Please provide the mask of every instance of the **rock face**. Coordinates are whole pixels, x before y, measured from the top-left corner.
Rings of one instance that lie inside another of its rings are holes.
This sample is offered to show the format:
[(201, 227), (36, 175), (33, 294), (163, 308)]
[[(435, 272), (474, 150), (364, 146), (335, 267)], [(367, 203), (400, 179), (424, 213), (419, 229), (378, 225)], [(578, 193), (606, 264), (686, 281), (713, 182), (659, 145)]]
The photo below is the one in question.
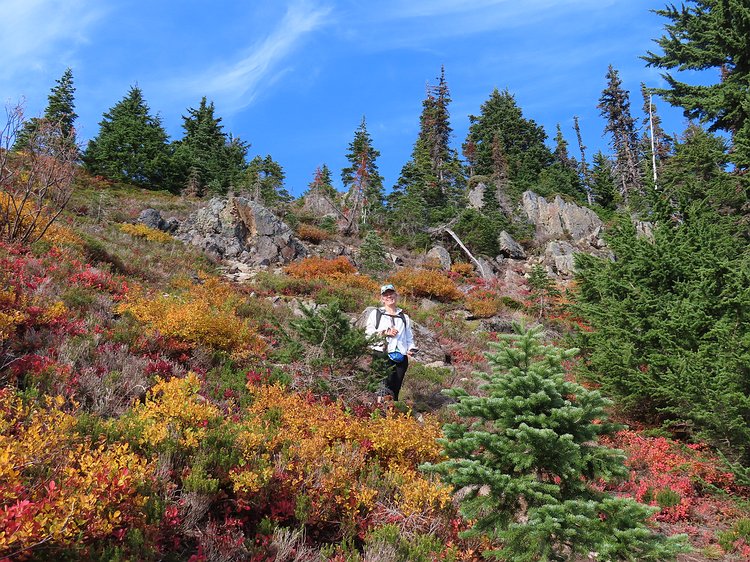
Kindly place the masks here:
[(337, 218), (342, 214), (333, 201), (327, 196), (317, 190), (312, 190), (304, 196), (301, 211), (315, 217), (329, 217)]
[(502, 230), (498, 238), (499, 246), (501, 255), (508, 258), (517, 259), (526, 259), (526, 253), (521, 245), (516, 240), (512, 238), (510, 234)]
[(426, 255), (426, 261), (438, 263), (443, 270), (450, 270), (452, 262), (449, 252), (445, 248), (441, 246), (435, 246), (429, 250)]
[(480, 182), (470, 189), (468, 193), (468, 203), (470, 208), (478, 209), (482, 209), (484, 206), (484, 196), (486, 189), (485, 183)]
[(305, 247), (294, 236), (290, 227), (280, 220), (270, 211), (254, 201), (241, 197), (231, 198), (212, 198), (208, 204), (191, 215), (179, 226), (175, 237), (198, 247), (217, 259), (228, 259), (252, 265), (267, 265), (288, 262), (306, 255)]
[(531, 191), (525, 191), (522, 197), (522, 209), (529, 221), (536, 226), (536, 236), (540, 239), (549, 238), (562, 239), (568, 237), (574, 241), (585, 239), (598, 238), (601, 232), (602, 223), (596, 213), (590, 209), (567, 202), (557, 195), (551, 202)]

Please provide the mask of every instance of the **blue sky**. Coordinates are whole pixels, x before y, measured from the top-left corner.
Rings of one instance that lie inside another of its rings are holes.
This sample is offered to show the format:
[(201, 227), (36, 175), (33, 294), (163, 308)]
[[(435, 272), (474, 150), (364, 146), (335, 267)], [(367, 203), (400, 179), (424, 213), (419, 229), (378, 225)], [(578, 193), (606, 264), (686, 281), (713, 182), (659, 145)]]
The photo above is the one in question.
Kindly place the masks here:
[[(137, 83), (154, 113), (159, 113), (171, 138), (182, 137), (182, 116), (205, 95), (213, 101), (227, 131), (251, 143), (249, 156), (271, 154), (287, 172), (287, 188), (295, 195), (302, 194), (318, 166), (328, 163), (340, 188), (339, 177), (348, 144), (364, 114), (376, 148), (382, 152), (378, 163), (388, 189), (395, 183), (415, 141), (426, 82), (435, 80), (443, 64), (453, 100), (450, 108), (454, 147), (459, 148), (469, 126), (468, 115), (476, 113), (495, 87), (513, 92), (525, 116), (541, 124), (552, 138), (558, 122), (577, 157), (573, 117), (578, 114), (589, 159), (596, 149), (607, 147), (602, 134), (604, 123), (596, 108), (609, 63), (616, 67), (629, 91), (634, 114), (640, 116), (641, 98), (638, 85), (663, 86), (658, 70), (647, 68), (639, 56), (656, 47), (652, 40), (662, 35), (664, 19), (648, 11), (664, 7), (664, 3), (641, 0), (383, 0), (375, 3), (353, 0), (279, 0), (275, 2), (130, 0), (0, 0), (0, 53), (0, 99), (7, 104), (24, 98), (28, 117), (43, 112), (49, 90), (68, 65), (74, 70), (79, 137), (85, 141), (97, 134), (100, 117)], [(681, 112), (656, 99), (667, 132), (681, 132), (686, 125)]]

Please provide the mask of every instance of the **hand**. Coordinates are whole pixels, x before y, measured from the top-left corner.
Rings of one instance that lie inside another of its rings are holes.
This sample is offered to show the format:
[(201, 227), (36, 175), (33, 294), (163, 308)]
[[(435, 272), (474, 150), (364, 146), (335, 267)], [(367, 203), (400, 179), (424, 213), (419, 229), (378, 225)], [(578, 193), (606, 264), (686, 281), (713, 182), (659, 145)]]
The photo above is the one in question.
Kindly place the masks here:
[(394, 327), (390, 327), (392, 328), (387, 328), (385, 331), (385, 335), (390, 337), (395, 336), (398, 334), (398, 330)]
[(418, 348), (411, 348), (407, 353), (408, 356), (411, 357), (420, 350), (416, 349)]

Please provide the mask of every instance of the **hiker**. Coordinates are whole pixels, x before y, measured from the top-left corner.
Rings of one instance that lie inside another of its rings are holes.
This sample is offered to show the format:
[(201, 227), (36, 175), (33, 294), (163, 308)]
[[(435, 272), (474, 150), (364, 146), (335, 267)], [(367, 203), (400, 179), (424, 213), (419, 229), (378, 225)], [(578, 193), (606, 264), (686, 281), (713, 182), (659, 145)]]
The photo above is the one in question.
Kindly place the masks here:
[(382, 308), (375, 308), (369, 316), (366, 325), (366, 335), (372, 336), (377, 334), (380, 338), (378, 342), (372, 346), (374, 358), (386, 361), (389, 367), (388, 374), (385, 380), (385, 388), (378, 393), (392, 396), (393, 400), (397, 400), (408, 365), (408, 359), (418, 350), (414, 344), (410, 318), (401, 309), (396, 306), (398, 295), (393, 284), (384, 284), (380, 290)]

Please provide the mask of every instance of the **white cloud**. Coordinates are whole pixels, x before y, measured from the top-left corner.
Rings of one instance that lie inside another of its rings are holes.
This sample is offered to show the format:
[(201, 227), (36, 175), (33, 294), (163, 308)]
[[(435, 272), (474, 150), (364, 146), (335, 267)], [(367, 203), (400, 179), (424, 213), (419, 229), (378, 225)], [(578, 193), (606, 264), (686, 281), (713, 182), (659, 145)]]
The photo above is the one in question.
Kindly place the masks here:
[(267, 37), (252, 48), (249, 53), (234, 62), (217, 66), (187, 80), (182, 79), (174, 81), (171, 85), (176, 89), (196, 95), (205, 95), (220, 104), (223, 111), (234, 111), (250, 105), (257, 95), (260, 84), (268, 85), (278, 80), (290, 68), (280, 68), (281, 64), (294, 50), (303, 38), (326, 23), (331, 11), (330, 7), (317, 7), (303, 0), (291, 4), (279, 24)]
[(3, 63), (0, 67), (0, 85), (8, 82), (24, 73), (28, 74), (30, 70), (44, 70), (51, 65), (68, 64), (62, 59), (70, 54), (70, 50), (85, 42), (91, 26), (104, 13), (92, 0), (68, 0), (61, 2), (54, 0), (3, 0), (0, 21), (0, 51), (3, 55)]

